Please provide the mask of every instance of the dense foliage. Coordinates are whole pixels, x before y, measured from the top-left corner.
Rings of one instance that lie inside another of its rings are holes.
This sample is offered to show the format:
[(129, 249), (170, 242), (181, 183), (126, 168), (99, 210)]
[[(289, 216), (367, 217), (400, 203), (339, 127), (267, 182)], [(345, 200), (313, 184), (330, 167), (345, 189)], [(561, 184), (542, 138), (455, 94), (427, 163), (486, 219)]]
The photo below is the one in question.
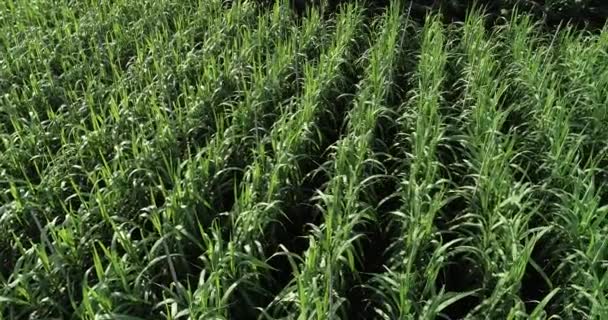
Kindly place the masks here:
[[(593, 34), (564, 24), (547, 34), (543, 21), (523, 11), (503, 12), (489, 28), (484, 11), (475, 6), (456, 24), (446, 10), (414, 18), (410, 0), (394, 0), (372, 9), (369, 2), (319, 3), (298, 16), (290, 0), (265, 3), (256, 0), (56, 1), (8, 1), (0, 2), (0, 319), (550, 319), (608, 319), (608, 26)], [(589, 1), (539, 3), (550, 10), (600, 10), (600, 4)]]
[[(463, 21), (469, 8), (477, 6), (483, 8), (487, 18), (493, 21), (510, 16), (516, 11), (523, 12), (533, 15), (535, 19), (542, 22), (544, 26), (552, 28), (563, 23), (568, 23), (572, 25), (589, 29), (595, 29), (602, 28), (608, 18), (608, 2), (601, 0), (408, 0), (404, 1), (410, 12), (411, 17), (423, 21), (426, 15), (431, 12), (440, 12), (445, 21)], [(331, 9), (336, 8), (338, 4), (348, 2), (352, 0), (291, 0), (292, 7), (299, 14), (305, 13), (306, 8), (324, 3)], [(373, 7), (386, 7), (390, 0), (367, 0), (366, 5)], [(273, 0), (257, 0), (263, 3), (271, 3)]]

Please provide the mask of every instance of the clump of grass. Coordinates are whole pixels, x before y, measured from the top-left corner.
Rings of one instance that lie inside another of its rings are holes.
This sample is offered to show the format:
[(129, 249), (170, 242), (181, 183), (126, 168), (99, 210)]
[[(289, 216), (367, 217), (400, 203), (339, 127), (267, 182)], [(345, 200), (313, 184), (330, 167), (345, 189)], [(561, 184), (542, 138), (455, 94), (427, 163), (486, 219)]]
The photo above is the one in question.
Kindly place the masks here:
[[(47, 149), (37, 161), (51, 159), (38, 165), (34, 162), (36, 177), (29, 173), (23, 161), (19, 161), (12, 152), (4, 153), (18, 173), (26, 173), (24, 184), (31, 195), (37, 199), (36, 207), (45, 208), (37, 211), (35, 215), (44, 214), (32, 219), (20, 219), (24, 231), (35, 236), (39, 232), (44, 239), (47, 231), (52, 239), (43, 243), (50, 252), (50, 261), (63, 261), (49, 266), (70, 271), (57, 273), (65, 281), (58, 280), (54, 285), (67, 287), (68, 294), (60, 294), (71, 302), (60, 312), (71, 313), (69, 308), (80, 310), (78, 305), (82, 295), (78, 288), (83, 278), (82, 260), (92, 266), (92, 254), (96, 255), (101, 263), (114, 259), (109, 253), (122, 255), (121, 251), (128, 250), (123, 264), (130, 265), (127, 284), (131, 285), (136, 275), (135, 287), (141, 286), (141, 271), (150, 270), (146, 265), (146, 260), (156, 261), (155, 250), (151, 250), (151, 258), (141, 256), (146, 254), (145, 245), (154, 241), (154, 234), (145, 234), (146, 230), (134, 221), (125, 221), (116, 211), (126, 216), (132, 209), (124, 204), (138, 205), (143, 199), (132, 202), (133, 196), (143, 194), (145, 202), (148, 190), (139, 187), (151, 180), (163, 185), (163, 170), (148, 169), (151, 163), (164, 165), (164, 157), (171, 157), (176, 134), (168, 128), (173, 124), (171, 112), (161, 106), (163, 93), (155, 84), (162, 81), (145, 73), (135, 73), (115, 68), (112, 74), (115, 84), (106, 86), (94, 80), (93, 73), (85, 72), (86, 92), (70, 92), (68, 97), (74, 101), (74, 106), (85, 102), (84, 117), (78, 120), (78, 113), (68, 113), (67, 106), (47, 113), (49, 120), (39, 119), (33, 109), (33, 126), (49, 133), (38, 135), (59, 138), (62, 146), (58, 153), (49, 149), (47, 140)], [(165, 50), (161, 44), (170, 40), (169, 33), (152, 33), (149, 40), (150, 50), (142, 48), (138, 53), (140, 63), (144, 63), (142, 56), (155, 57), (150, 67), (165, 75), (171, 64), (158, 52)], [(40, 248), (31, 250), (27, 240), (15, 237), (13, 249), (21, 251), (21, 261), (16, 261), (14, 276), (20, 274), (20, 270), (37, 270), (27, 260), (44, 253)], [(10, 295), (19, 291), (32, 293), (27, 299), (34, 301), (40, 297), (52, 297), (54, 288), (47, 286), (38, 286), (34, 289), (23, 290), (36, 282), (14, 282), (13, 289), (5, 294)], [(142, 295), (149, 298), (131, 298), (131, 305), (149, 305), (137, 311), (131, 310), (130, 314), (145, 314), (144, 308), (151, 309), (150, 300), (157, 299), (148, 278), (143, 286)], [(231, 22), (238, 22), (238, 17), (252, 13), (254, 8), (246, 4), (226, 12)], [(110, 109), (95, 109), (102, 101), (97, 98), (102, 89), (109, 90)], [(117, 24), (112, 28), (115, 36), (125, 42), (130, 36)], [(94, 254), (95, 239), (101, 240), (100, 245), (113, 243), (109, 250)], [(126, 287), (124, 280), (121, 286), (110, 285), (110, 289), (132, 294), (134, 289)], [(28, 302), (9, 312), (28, 312)], [(17, 217), (22, 208), (14, 208), (6, 218)], [(13, 112), (13, 123), (23, 123), (25, 119)], [(138, 85), (119, 87), (127, 79), (132, 79)], [(43, 310), (38, 302), (31, 302), (29, 309)], [(147, 93), (136, 96), (130, 93), (147, 87)], [(28, 130), (21, 124), (15, 136), (21, 135)], [(104, 279), (113, 279), (115, 265)], [(144, 138), (154, 131), (158, 132), (156, 139)], [(134, 124), (137, 120), (150, 121), (151, 125)], [(131, 188), (132, 192), (120, 193), (120, 188)], [(98, 291), (94, 300), (101, 299), (100, 293), (109, 291)], [(204, 9), (209, 9), (220, 2), (210, 3)], [(118, 147), (107, 154), (107, 146)], [(147, 111), (139, 106), (149, 102)], [(147, 238), (142, 241), (129, 239), (133, 237)], [(139, 104), (131, 102), (133, 96), (138, 98)], [(235, 48), (224, 48), (224, 52), (232, 52)], [(109, 56), (109, 63), (119, 62)], [(157, 268), (155, 278), (162, 276)], [(70, 83), (56, 81), (68, 87)], [(73, 247), (62, 245), (73, 242)], [(111, 44), (115, 39), (105, 38)], [(67, 240), (81, 238), (80, 242)], [(22, 147), (17, 143), (15, 151)], [(60, 132), (48, 130), (58, 128)], [(14, 189), (21, 189), (17, 183)], [(115, 303), (121, 300), (109, 299)], [(110, 282), (101, 281), (107, 286)], [(173, 171), (169, 165), (166, 170)], [(154, 31), (164, 32), (158, 28)]]
[[(520, 20), (511, 22), (512, 32), (513, 58), (519, 87), (527, 102), (520, 107), (527, 119), (526, 126), (529, 130), (524, 143), (530, 153), (535, 152), (528, 158), (533, 159), (531, 177), (538, 186), (536, 198), (541, 199), (542, 210), (536, 220), (553, 227), (552, 238), (544, 241), (550, 245), (546, 247), (544, 266), (537, 265), (550, 287), (557, 287), (561, 289), (546, 310), (559, 316), (601, 318), (602, 303), (592, 298), (583, 287), (574, 283), (586, 280), (585, 288), (593, 287), (595, 292), (602, 292), (601, 273), (589, 273), (589, 262), (602, 253), (585, 245), (586, 250), (575, 249), (584, 242), (597, 236), (581, 229), (581, 221), (586, 220), (588, 224), (597, 217), (601, 218), (605, 209), (601, 207), (601, 182), (598, 189), (597, 182), (603, 171), (599, 165), (604, 153), (601, 142), (591, 142), (595, 134), (593, 120), (587, 125), (580, 125), (585, 117), (586, 110), (600, 111), (601, 107), (590, 107), (597, 101), (586, 94), (594, 91), (581, 88), (590, 80), (582, 80), (585, 68), (578, 65), (577, 59), (587, 60), (582, 53), (595, 51), (594, 46), (578, 47), (576, 54), (568, 49), (573, 43), (581, 44), (585, 41), (570, 29), (555, 33), (548, 45), (541, 47), (543, 54), (530, 50), (531, 43), (539, 38), (531, 36), (529, 21)], [(576, 74), (579, 78), (579, 84), (569, 81)], [(597, 225), (594, 232), (600, 232), (604, 228)], [(584, 206), (580, 201), (584, 197)], [(592, 144), (591, 148), (584, 147)]]
[[(298, 43), (299, 32), (294, 31), (289, 39), (277, 45), (277, 50), (268, 61), (269, 65), (261, 63), (253, 73), (254, 85), (250, 90), (245, 92), (245, 98), (233, 110), (229, 125), (224, 132), (219, 132), (208, 145), (217, 147), (214, 151), (207, 150), (206, 154), (217, 154), (215, 161), (203, 166), (198, 165), (195, 169), (214, 167), (217, 175), (221, 175), (224, 170), (231, 170), (231, 166), (242, 167), (257, 153), (256, 149), (263, 148), (267, 129), (273, 121), (281, 116), (276, 111), (286, 111), (285, 109), (273, 110), (274, 106), (284, 103), (281, 90), (287, 90), (284, 82), (291, 82), (293, 74), (300, 66), (299, 56), (310, 50), (312, 46), (321, 45), (323, 42), (316, 42), (318, 36), (323, 37), (323, 25), (317, 16), (306, 20), (302, 28), (303, 43)], [(242, 297), (249, 301), (256, 300), (255, 295), (265, 294), (257, 291), (254, 284), (259, 282), (259, 268), (266, 268), (265, 264), (252, 254), (259, 253), (251, 242), (241, 242), (247, 239), (227, 239), (220, 244), (215, 242), (224, 238), (226, 227), (211, 229), (207, 232), (203, 230), (209, 226), (199, 223), (203, 237), (213, 237), (216, 241), (209, 241), (202, 258), (205, 264), (205, 271), (201, 276), (196, 290), (193, 294), (193, 304), (190, 312), (201, 317), (225, 316), (229, 314), (229, 302), (231, 291), (235, 289), (239, 283), (244, 282), (250, 290), (241, 290), (237, 293), (252, 295)], [(263, 177), (257, 167), (243, 178), (246, 186), (251, 185), (254, 189), (245, 188), (239, 192), (234, 214), (247, 214), (244, 204), (257, 202), (258, 184), (262, 182)], [(230, 237), (237, 235), (241, 225), (238, 216), (229, 215), (236, 220), (226, 224), (234, 229), (229, 231)], [(233, 180), (227, 180), (229, 184), (223, 185), (228, 188), (237, 183)], [(241, 272), (242, 268), (250, 271), (250, 273)], [(261, 157), (267, 156), (262, 152)]]
[[(318, 64), (308, 63), (303, 65), (304, 86), (301, 98), (292, 102), (287, 102), (283, 107), (284, 111), (268, 136), (261, 137), (257, 142), (253, 162), (246, 170), (236, 202), (231, 211), (233, 232), (225, 245), (229, 248), (235, 248), (238, 262), (233, 275), (225, 280), (236, 285), (233, 296), (238, 295), (236, 299), (247, 301), (248, 305), (256, 306), (256, 301), (269, 294), (263, 288), (270, 288), (268, 268), (263, 261), (268, 257), (262, 240), (272, 235), (265, 235), (272, 223), (280, 217), (282, 208), (289, 199), (283, 190), (293, 188), (293, 184), (301, 183), (298, 166), (298, 156), (303, 152), (314, 148), (318, 134), (314, 128), (321, 113), (322, 99), (330, 90), (345, 80), (340, 78), (339, 71), (349, 57), (349, 53), (352, 49), (352, 39), (356, 30), (360, 27), (362, 14), (358, 6), (351, 6), (341, 15), (337, 16), (335, 41), (328, 49), (322, 49)], [(317, 12), (311, 12), (304, 22), (304, 28), (315, 29), (321, 23)], [(221, 264), (216, 267), (218, 272), (229, 269), (228, 265)], [(221, 291), (215, 290), (206, 296), (211, 296)], [(317, 43), (325, 43), (324, 39)], [(203, 290), (200, 295), (205, 295)]]
[(367, 53), (365, 76), (361, 83), (352, 109), (347, 116), (348, 122), (346, 135), (336, 144), (334, 154), (328, 168), (330, 179), (324, 192), (319, 192), (319, 206), (323, 214), (324, 222), (319, 226), (314, 227), (308, 250), (304, 254), (302, 261), (295, 269), (295, 282), (286, 290), (284, 302), (293, 301), (291, 308), (298, 319), (322, 319), (339, 316), (344, 310), (342, 306), (345, 299), (343, 295), (348, 278), (347, 273), (351, 272), (356, 274), (356, 260), (362, 256), (357, 250), (356, 243), (361, 234), (356, 234), (355, 227), (373, 219), (372, 207), (364, 202), (364, 197), (360, 193), (361, 189), (375, 177), (368, 175), (371, 166), (376, 166), (369, 148), (377, 119), (383, 112), (383, 105), (392, 84), (394, 64), (400, 52), (398, 44), (400, 31), (403, 26), (399, 2), (394, 1), (376, 28), (380, 37)]
[(401, 117), (398, 121), (401, 129), (399, 137), (403, 157), (398, 196), (403, 207), (395, 212), (391, 224), (395, 225), (395, 239), (390, 249), (385, 273), (379, 274), (369, 284), (377, 294), (378, 316), (385, 319), (403, 319), (413, 317), (432, 318), (438, 315), (445, 307), (472, 293), (446, 293), (442, 287), (437, 291), (435, 284), (439, 272), (445, 262), (451, 246), (461, 240), (459, 239), (443, 244), (439, 233), (434, 224), (436, 215), (446, 201), (446, 182), (441, 176), (441, 166), (437, 158), (438, 146), (446, 143), (445, 127), (439, 109), (442, 98), (442, 90), (447, 59), (443, 29), (440, 17), (436, 16), (426, 17), (417, 69), (414, 75), (415, 88), (413, 92), (413, 99), (404, 103), (400, 108)]
[(470, 311), (470, 315), (481, 314), (494, 317), (509, 317), (525, 315), (524, 303), (518, 295), (522, 279), (534, 245), (548, 229), (544, 227), (529, 229), (528, 222), (538, 206), (531, 198), (532, 188), (529, 184), (516, 179), (514, 174), (523, 170), (512, 163), (520, 154), (515, 148), (518, 135), (512, 132), (504, 134), (500, 131), (511, 110), (508, 106), (502, 109), (498, 107), (507, 88), (507, 78), (501, 70), (500, 62), (494, 53), (494, 46), (485, 33), (481, 14), (474, 12), (466, 18), (462, 31), (461, 46), (465, 61), (463, 72), (462, 120), (461, 124), (462, 142), (466, 149), (464, 164), (466, 185), (459, 191), (469, 206), (457, 220), (459, 224), (456, 228), (462, 232), (462, 237), (466, 244), (461, 244), (476, 263), (481, 274), (479, 295), (483, 302)]

